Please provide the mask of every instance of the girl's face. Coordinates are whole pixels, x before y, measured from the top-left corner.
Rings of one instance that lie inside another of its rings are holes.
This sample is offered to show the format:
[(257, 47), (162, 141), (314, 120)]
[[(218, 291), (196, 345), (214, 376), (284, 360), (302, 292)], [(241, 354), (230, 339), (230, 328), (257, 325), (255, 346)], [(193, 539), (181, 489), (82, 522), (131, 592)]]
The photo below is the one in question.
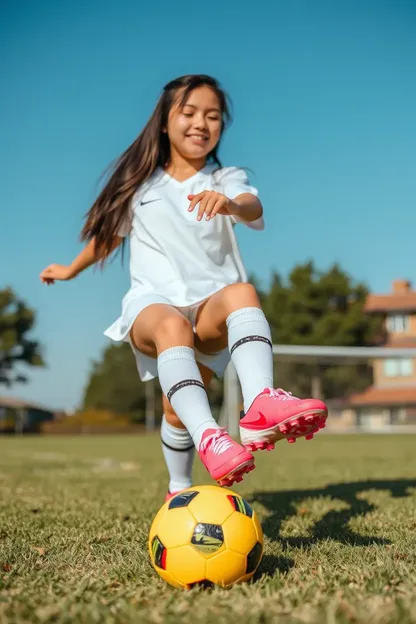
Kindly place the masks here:
[(171, 149), (172, 157), (175, 151), (186, 160), (203, 160), (215, 147), (220, 139), (222, 127), (222, 114), (218, 97), (210, 87), (202, 86), (193, 90), (183, 106), (177, 105), (172, 107), (169, 113), (167, 126), (166, 130), (169, 138)]

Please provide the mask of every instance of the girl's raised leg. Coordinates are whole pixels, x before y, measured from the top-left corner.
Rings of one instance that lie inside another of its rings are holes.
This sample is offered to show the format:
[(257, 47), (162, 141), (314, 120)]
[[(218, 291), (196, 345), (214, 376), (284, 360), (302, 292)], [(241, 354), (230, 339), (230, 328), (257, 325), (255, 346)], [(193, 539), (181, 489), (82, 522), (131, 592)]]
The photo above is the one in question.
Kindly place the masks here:
[[(163, 415), (161, 429), (161, 434), (162, 450), (167, 466), (169, 474), (169, 483), (168, 492), (165, 500), (168, 500), (180, 491), (191, 487), (192, 483), (192, 470), (195, 452), (195, 447), (191, 436), (178, 417), (164, 394), (163, 396)], [(212, 371), (206, 367), (198, 364), (205, 387), (208, 387), (213, 375)]]
[(131, 333), (132, 342), (138, 350), (152, 357), (157, 357), (158, 376), (163, 391), (172, 407), (191, 436), (203, 463), (212, 477), (221, 485), (230, 485), (235, 481), (242, 480), (242, 475), (254, 468), (253, 455), (229, 437), (225, 430), (219, 428), (212, 415), (201, 374), (196, 363), (193, 347), (193, 329), (190, 323), (177, 309), (165, 304), (154, 304), (144, 309), (135, 320)]
[(196, 345), (200, 351), (210, 353), (225, 348), (227, 341), (230, 352), (231, 359), (235, 367), (242, 387), (245, 414), (240, 423), (240, 433), (242, 442), (247, 450), (272, 449), (276, 441), (285, 438), (291, 443), (302, 436), (310, 440), (315, 433), (325, 426), (327, 415), (327, 406), (319, 399), (300, 399), (281, 389), (273, 390), (273, 360), (271, 336), (268, 322), (262, 310), (254, 287), (249, 284), (240, 283), (226, 287), (212, 296), (204, 305), (200, 311), (196, 327), (197, 340)]

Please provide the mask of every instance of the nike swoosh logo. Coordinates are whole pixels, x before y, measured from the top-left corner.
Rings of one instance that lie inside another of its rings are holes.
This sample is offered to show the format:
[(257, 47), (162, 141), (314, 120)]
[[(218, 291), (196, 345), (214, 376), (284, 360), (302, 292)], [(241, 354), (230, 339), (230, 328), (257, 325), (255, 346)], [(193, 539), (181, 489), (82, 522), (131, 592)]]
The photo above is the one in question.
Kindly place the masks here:
[(260, 412), (258, 412), (258, 416), (256, 420), (252, 420), (251, 422), (246, 425), (248, 426), (265, 426), (269, 423), (268, 422), (264, 415)]
[(144, 205), (158, 201), (160, 201), (160, 198), (155, 198), (157, 199), (153, 199), (146, 201), (142, 201), (141, 200), (140, 205)]

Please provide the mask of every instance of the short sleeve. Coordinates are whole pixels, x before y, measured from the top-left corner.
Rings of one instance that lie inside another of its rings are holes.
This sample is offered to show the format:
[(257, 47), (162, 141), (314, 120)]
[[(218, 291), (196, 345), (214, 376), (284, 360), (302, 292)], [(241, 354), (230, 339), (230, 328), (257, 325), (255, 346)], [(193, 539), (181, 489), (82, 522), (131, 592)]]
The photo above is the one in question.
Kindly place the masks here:
[[(258, 196), (258, 191), (256, 187), (250, 185), (247, 174), (243, 169), (235, 167), (230, 167), (222, 170), (222, 175), (220, 179), (223, 194), (230, 199), (234, 199), (240, 195), (245, 193), (249, 193)], [(256, 230), (263, 230), (265, 226), (263, 216), (256, 220), (251, 222), (247, 222), (240, 219), (238, 217), (232, 216), (231, 218), (234, 223), (243, 223), (250, 228)]]
[(246, 193), (250, 193), (258, 197), (258, 189), (250, 185), (246, 172), (243, 169), (235, 167), (230, 167), (223, 170), (223, 174), (220, 179), (223, 188), (223, 192), (228, 198), (233, 199), (242, 194)]

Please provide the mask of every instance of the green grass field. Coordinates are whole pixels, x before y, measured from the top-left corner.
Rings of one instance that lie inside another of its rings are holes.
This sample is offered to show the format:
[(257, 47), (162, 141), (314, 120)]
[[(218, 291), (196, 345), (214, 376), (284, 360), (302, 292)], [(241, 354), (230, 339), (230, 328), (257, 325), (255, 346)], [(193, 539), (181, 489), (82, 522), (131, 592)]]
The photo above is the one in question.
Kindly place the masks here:
[[(300, 440), (293, 446), (281, 441), (273, 453), (257, 453), (257, 468), (235, 490), (247, 498), (259, 514), (265, 534), (265, 555), (256, 579), (250, 584), (221, 589), (181, 592), (163, 584), (151, 567), (147, 552), (147, 535), (150, 524), (162, 502), (166, 489), (166, 476), (157, 436), (135, 437), (38, 437), (0, 438), (0, 622), (118, 623), (175, 622), (257, 623), (276, 622), (368, 622), (405, 624), (416, 620), (416, 436), (339, 436), (321, 435), (312, 442)], [(195, 483), (210, 483), (206, 474), (199, 465), (195, 471)]]

